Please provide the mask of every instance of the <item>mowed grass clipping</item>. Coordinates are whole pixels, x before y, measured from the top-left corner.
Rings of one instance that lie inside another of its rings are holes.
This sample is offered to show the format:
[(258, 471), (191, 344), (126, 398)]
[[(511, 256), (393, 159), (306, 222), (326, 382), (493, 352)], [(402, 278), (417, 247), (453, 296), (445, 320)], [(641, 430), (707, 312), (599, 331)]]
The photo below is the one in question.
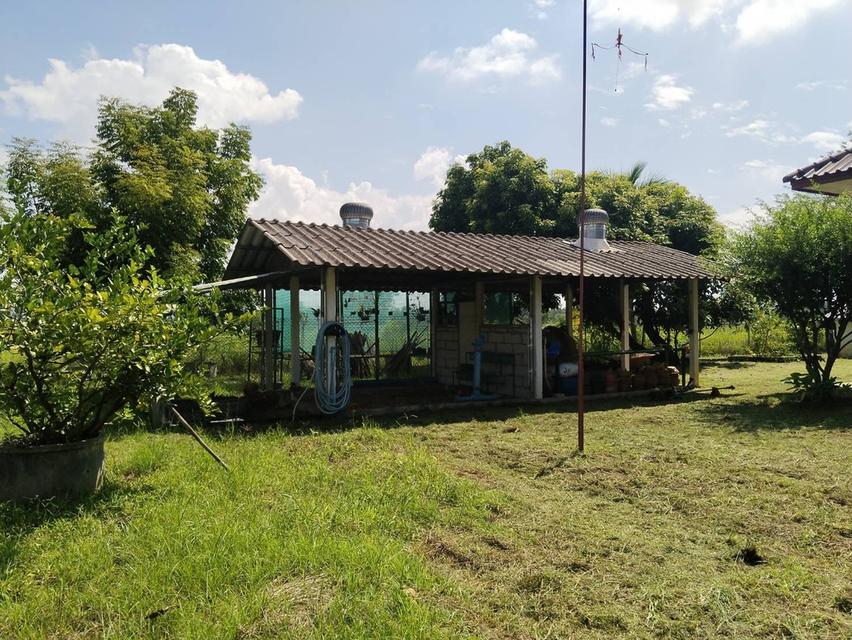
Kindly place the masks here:
[[(185, 435), (134, 433), (108, 441), (108, 483), (102, 494), (80, 505), (0, 506), (0, 638), (659, 638), (852, 638), (852, 411), (847, 407), (803, 408), (785, 401), (781, 379), (798, 366), (741, 363), (705, 369), (704, 384), (738, 386), (722, 399), (703, 394), (678, 402), (591, 403), (587, 415), (587, 455), (575, 455), (576, 417), (572, 408), (475, 410), (358, 425), (336, 432), (209, 437), (234, 471), (228, 475)], [(852, 381), (852, 361), (839, 364), (837, 375)]]

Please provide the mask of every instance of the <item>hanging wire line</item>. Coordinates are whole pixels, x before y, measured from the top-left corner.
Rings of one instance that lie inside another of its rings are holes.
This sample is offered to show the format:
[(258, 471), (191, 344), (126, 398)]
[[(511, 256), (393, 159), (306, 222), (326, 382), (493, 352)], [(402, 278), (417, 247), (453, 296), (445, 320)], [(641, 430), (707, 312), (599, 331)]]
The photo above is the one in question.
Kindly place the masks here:
[(636, 50), (627, 45), (623, 41), (623, 33), (619, 27), (615, 43), (611, 46), (607, 46), (596, 43), (591, 43), (591, 58), (596, 61), (596, 49), (605, 50), (616, 50), (618, 56), (616, 74), (615, 91), (618, 92), (619, 86), (619, 79), (624, 50), (637, 56), (644, 57), (644, 68), (646, 72), (648, 68), (648, 61), (649, 53)]

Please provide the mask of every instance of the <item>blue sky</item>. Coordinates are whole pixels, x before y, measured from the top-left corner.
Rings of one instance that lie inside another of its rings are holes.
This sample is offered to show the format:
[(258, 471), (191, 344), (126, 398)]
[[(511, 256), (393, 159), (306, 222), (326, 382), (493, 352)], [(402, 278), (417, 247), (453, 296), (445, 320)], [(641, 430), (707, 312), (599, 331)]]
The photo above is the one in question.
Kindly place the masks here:
[[(251, 215), (334, 222), (341, 202), (356, 198), (373, 203), (379, 227), (425, 228), (430, 204), (448, 164), (504, 138), (557, 168), (579, 168), (580, 0), (342, 2), (80, 2), (4, 2), (0, 8), (0, 143), (22, 135), (47, 140), (65, 138), (85, 145), (92, 137), (96, 98), (104, 93), (154, 105), (176, 84), (199, 92), (202, 121), (216, 127), (232, 120), (251, 126), (256, 168), (263, 173), (267, 184)], [(589, 62), (589, 168), (623, 169), (642, 159), (650, 171), (677, 180), (715, 205), (724, 222), (735, 224), (747, 219), (746, 208), (783, 191), (781, 176), (841, 146), (852, 126), (852, 57), (848, 53), (852, 0), (590, 0), (590, 40), (611, 45), (620, 26), (626, 44), (651, 53), (647, 72), (640, 59), (628, 54), (620, 65), (612, 50)]]

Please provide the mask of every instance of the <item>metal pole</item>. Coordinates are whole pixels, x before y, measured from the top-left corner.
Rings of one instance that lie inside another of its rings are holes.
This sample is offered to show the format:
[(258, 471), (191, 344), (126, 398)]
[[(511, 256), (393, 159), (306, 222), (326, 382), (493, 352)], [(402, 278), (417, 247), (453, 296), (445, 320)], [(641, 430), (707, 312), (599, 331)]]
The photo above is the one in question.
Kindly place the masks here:
[(375, 322), (374, 326), (375, 334), (374, 338), (375, 356), (375, 369), (374, 376), (376, 380), (379, 380), (380, 376), (381, 357), (380, 352), (380, 343), (379, 336), (380, 326), (379, 313), (380, 293), (377, 289), (375, 292)]
[(580, 452), (584, 452), (585, 377), (584, 354), (584, 319), (585, 315), (584, 292), (584, 243), (586, 196), (586, 115), (587, 91), (587, 10), (588, 0), (583, 0), (582, 92), (581, 139), (581, 163), (579, 215), (580, 254), (579, 295), (579, 316), (577, 350), (578, 350), (578, 435), (577, 445)]
[(409, 292), (406, 291), (405, 297), (406, 303), (406, 312), (405, 316), (406, 320), (406, 333), (407, 339), (406, 346), (408, 357), (408, 371), (410, 374), (411, 368), (411, 360), (412, 356), (411, 349), (410, 320), (410, 301)]

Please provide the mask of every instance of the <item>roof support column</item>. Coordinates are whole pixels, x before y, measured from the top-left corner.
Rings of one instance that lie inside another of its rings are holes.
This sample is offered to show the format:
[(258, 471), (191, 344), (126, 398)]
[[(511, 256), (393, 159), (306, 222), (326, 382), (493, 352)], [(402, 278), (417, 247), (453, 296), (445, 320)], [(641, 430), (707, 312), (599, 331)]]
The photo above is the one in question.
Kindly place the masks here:
[[(334, 267), (328, 266), (323, 269), (322, 277), (321, 306), (322, 323), (338, 320), (336, 272)], [(337, 390), (336, 386), (337, 378), (336, 360), (337, 356), (335, 350), (336, 338), (329, 336), (325, 338), (326, 342), (327, 359), (325, 365), (325, 384), (326, 390), (330, 396), (334, 396)]]
[(337, 299), (336, 271), (334, 267), (327, 266), (323, 270), (322, 293), (322, 315), (323, 321), (334, 321), (338, 320)]
[(478, 336), (482, 329), (484, 314), (484, 283), (478, 279), (474, 285), (474, 305), (475, 309), (474, 314), (476, 330), (476, 335)]
[(691, 278), (689, 282), (689, 324), (690, 328), (689, 341), (690, 348), (689, 367), (689, 372), (692, 383), (695, 387), (699, 386), (699, 360), (700, 340), (699, 317), (699, 282), (698, 278)]
[(543, 398), (543, 378), (544, 374), (543, 359), (542, 310), (542, 281), (540, 276), (532, 276), (531, 281), (530, 312), (530, 325), (532, 346), (531, 353), (531, 372), (533, 396), (536, 400)]
[(265, 390), (271, 390), (274, 385), (274, 306), (275, 302), (274, 298), (275, 290), (271, 287), (267, 287), (263, 290), (264, 302), (264, 306), (262, 328), (261, 386)]
[(437, 378), (437, 328), (439, 312), (439, 294), (438, 289), (434, 288), (430, 292), (430, 311), (429, 315), (430, 323), (430, 360), (432, 376)]
[(301, 350), (300, 327), (300, 301), (299, 301), (300, 289), (299, 276), (290, 276), (290, 373), (292, 385), (299, 385), (301, 374)]
[(566, 329), (568, 336), (573, 339), (574, 335), (573, 322), (574, 324), (574, 293), (572, 284), (568, 284), (565, 291), (565, 315)]
[[(620, 305), (621, 317), (621, 347), (622, 351), (630, 351), (630, 324), (631, 302), (629, 285), (625, 279), (621, 278), (619, 282)], [(623, 353), (621, 357), (621, 365), (623, 370), (630, 371), (630, 354)]]

